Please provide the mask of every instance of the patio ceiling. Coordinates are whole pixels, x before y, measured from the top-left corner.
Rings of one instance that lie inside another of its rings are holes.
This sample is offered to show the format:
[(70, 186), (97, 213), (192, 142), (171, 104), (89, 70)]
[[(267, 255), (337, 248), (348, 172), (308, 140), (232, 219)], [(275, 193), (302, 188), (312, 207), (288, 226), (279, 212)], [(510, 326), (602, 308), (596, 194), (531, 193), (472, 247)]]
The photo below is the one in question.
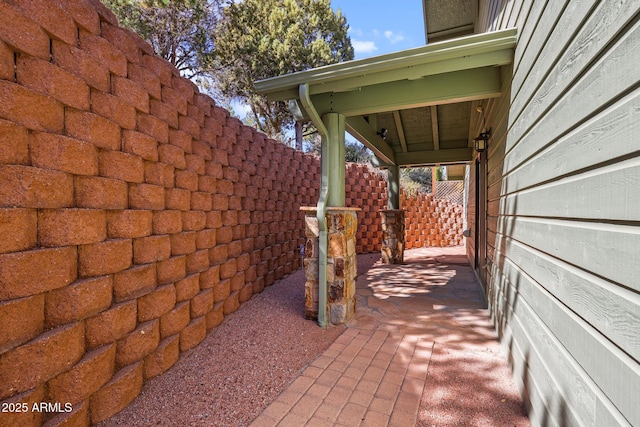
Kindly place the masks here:
[(422, 0), (425, 30), (425, 40), (428, 44), (452, 38), (473, 34), (475, 31), (475, 18), (477, 14), (478, 0), (449, 0), (445, 1), (437, 0)]
[[(473, 135), (478, 114), (474, 109), (479, 101), (499, 96), (501, 92), (501, 67), (512, 62), (516, 39), (515, 28), (501, 31), (461, 37), (433, 43), (417, 48), (385, 55), (340, 63), (256, 82), (256, 89), (272, 101), (287, 101), (300, 120), (308, 120), (329, 113), (340, 113), (346, 117), (346, 130), (375, 153), (380, 165), (411, 166), (469, 162), (472, 158)], [(386, 129), (386, 136), (382, 137), (382, 129)]]

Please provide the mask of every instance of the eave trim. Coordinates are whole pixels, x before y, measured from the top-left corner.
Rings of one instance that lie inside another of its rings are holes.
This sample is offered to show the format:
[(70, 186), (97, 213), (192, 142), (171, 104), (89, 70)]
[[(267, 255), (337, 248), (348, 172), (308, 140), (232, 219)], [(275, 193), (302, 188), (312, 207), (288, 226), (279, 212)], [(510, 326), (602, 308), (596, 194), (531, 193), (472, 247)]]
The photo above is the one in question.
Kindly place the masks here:
[[(516, 44), (516, 28), (498, 31), (468, 36), (431, 44), (421, 47), (379, 56), (335, 64), (258, 81), (255, 85), (257, 92), (267, 96), (273, 101), (296, 98), (299, 84), (308, 83), (312, 94), (324, 93), (339, 90), (349, 90), (356, 84), (368, 83), (376, 84), (412, 78), (417, 78), (434, 73), (443, 73), (460, 70), (468, 67), (497, 66), (512, 62), (512, 51), (500, 56), (499, 52), (514, 49)], [(485, 55), (490, 63), (475, 64), (469, 57)], [(417, 71), (413, 68), (424, 67), (429, 64), (433, 65), (434, 71), (426, 69)], [(344, 81), (348, 79), (356, 79), (345, 86)], [(341, 85), (336, 82), (343, 81)]]

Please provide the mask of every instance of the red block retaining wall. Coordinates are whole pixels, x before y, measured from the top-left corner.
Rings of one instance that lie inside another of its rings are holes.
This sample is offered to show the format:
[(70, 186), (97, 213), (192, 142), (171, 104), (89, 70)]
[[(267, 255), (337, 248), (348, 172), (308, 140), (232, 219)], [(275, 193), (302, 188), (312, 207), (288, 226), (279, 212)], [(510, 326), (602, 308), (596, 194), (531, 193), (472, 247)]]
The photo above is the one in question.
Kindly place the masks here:
[(410, 196), (401, 193), (401, 205), (405, 212), (405, 249), (424, 247), (433, 247), (454, 246), (464, 244), (463, 229), (463, 206), (444, 199), (435, 199), (432, 194), (418, 194)]
[[(303, 243), (304, 227), (300, 206), (316, 205), (319, 183), (319, 161), (269, 139), (229, 115), (161, 58), (138, 36), (117, 26), (116, 18), (97, 0), (4, 0), (0, 2), (0, 326), (0, 404), (11, 409), (29, 407), (28, 413), (0, 413), (0, 425), (84, 425), (108, 418), (129, 404), (140, 392), (143, 382), (169, 369), (183, 352), (199, 344), (208, 332), (255, 293), (300, 267), (299, 245)], [(358, 252), (380, 250), (380, 222), (378, 211), (386, 206), (385, 180), (364, 165), (348, 165), (347, 205), (361, 207)], [(62, 413), (30, 411), (34, 402), (62, 403)], [(63, 412), (68, 402), (73, 411)]]
[[(463, 245), (463, 207), (448, 200), (434, 198), (432, 194), (417, 193), (408, 195), (401, 188), (400, 205), (401, 209), (405, 210), (405, 249), (409, 249), (429, 246), (434, 247)], [(379, 212), (387, 208), (387, 185), (384, 175), (362, 164), (348, 164), (346, 172), (346, 205), (361, 208), (358, 214), (357, 253), (367, 253), (380, 251), (382, 240), (381, 218)]]

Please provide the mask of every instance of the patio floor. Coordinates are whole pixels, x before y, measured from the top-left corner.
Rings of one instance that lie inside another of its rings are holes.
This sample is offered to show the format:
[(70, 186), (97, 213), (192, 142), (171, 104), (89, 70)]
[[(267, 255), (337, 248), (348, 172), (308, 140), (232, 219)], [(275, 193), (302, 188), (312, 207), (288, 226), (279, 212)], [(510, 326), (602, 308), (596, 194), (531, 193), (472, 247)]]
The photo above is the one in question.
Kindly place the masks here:
[(463, 247), (448, 248), (424, 248), (405, 251), (405, 263), (401, 265), (385, 265), (378, 263), (357, 279), (357, 314), (343, 334), (321, 355), (312, 362), (251, 425), (255, 427), (268, 426), (441, 426), (530, 426), (494, 329), (491, 323), (474, 275), (466, 260)]

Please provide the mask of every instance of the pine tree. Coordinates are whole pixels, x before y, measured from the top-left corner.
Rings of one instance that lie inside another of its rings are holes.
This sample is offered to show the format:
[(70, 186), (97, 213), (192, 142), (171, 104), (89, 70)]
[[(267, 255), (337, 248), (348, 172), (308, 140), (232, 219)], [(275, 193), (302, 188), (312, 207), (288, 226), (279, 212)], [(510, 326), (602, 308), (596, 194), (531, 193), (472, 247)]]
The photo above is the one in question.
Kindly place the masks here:
[(253, 119), (260, 130), (273, 137), (282, 136), (283, 129), (293, 127), (293, 119), (284, 103), (271, 103), (255, 91), (254, 83), (259, 80), (347, 60), (353, 59), (353, 49), (347, 33), (348, 29), (346, 19), (342, 14), (331, 9), (329, 0), (244, 0), (236, 3), (231, 3), (222, 9), (220, 20), (215, 29), (213, 38), (216, 48), (216, 64), (220, 93), (231, 99), (242, 100), (250, 106)]

